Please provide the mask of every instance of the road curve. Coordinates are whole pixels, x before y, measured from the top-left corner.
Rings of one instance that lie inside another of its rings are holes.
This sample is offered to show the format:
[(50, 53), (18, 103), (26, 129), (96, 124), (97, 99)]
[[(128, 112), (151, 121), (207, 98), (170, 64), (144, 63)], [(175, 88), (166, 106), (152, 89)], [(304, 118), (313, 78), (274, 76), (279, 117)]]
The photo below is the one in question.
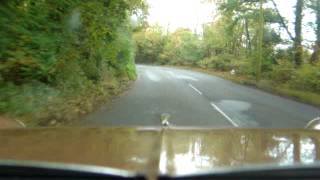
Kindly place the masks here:
[(166, 113), (170, 113), (170, 124), (174, 126), (188, 126), (222, 128), (236, 127), (253, 128), (303, 128), (308, 121), (320, 115), (320, 111), (318, 108), (264, 92), (256, 89), (236, 84), (218, 77), (197, 72), (157, 66), (137, 65), (138, 79), (130, 90), (118, 98), (111, 104), (106, 105), (94, 112), (84, 117), (80, 124), (87, 126), (161, 126), (160, 115)]

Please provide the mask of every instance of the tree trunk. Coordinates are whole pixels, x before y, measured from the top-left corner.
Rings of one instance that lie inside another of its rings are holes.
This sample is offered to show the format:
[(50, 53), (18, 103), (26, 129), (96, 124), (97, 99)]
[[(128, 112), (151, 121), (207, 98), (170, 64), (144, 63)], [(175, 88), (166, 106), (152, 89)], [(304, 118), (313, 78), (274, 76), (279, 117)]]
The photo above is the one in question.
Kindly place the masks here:
[(244, 21), (245, 25), (246, 40), (247, 55), (249, 55), (251, 51), (251, 45), (252, 47), (251, 43), (251, 39), (249, 29), (249, 25), (248, 20), (249, 19), (245, 18), (245, 23)]
[(261, 71), (263, 51), (263, 45), (264, 27), (264, 23), (263, 6), (263, 0), (260, 0), (259, 20), (258, 35), (258, 56), (257, 61), (258, 59), (256, 66), (256, 81), (259, 82), (261, 78)]
[(316, 40), (314, 48), (314, 51), (311, 57), (311, 63), (315, 63), (319, 61), (320, 57), (320, 0), (317, 0), (316, 3), (315, 12), (316, 10)]
[(295, 52), (294, 57), (295, 64), (297, 67), (301, 66), (302, 62), (303, 55), (302, 38), (302, 18), (303, 4), (304, 4), (303, 0), (297, 0), (296, 8), (295, 13), (295, 35), (294, 48)]
[(242, 22), (240, 26), (239, 24), (239, 32), (236, 34), (238, 34), (238, 38), (236, 46), (236, 55), (239, 56), (241, 52), (242, 49), (243, 51), (243, 39), (244, 31), (243, 24)]

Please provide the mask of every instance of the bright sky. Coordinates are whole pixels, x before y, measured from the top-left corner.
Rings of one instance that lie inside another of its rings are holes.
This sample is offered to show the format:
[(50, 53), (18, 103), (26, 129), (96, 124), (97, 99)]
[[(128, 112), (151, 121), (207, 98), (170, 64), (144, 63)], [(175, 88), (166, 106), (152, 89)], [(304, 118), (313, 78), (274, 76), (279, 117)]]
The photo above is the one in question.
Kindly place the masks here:
[[(180, 27), (188, 28), (194, 31), (201, 32), (202, 28), (202, 24), (210, 22), (214, 19), (215, 14), (215, 8), (214, 4), (209, 5), (201, 3), (204, 0), (147, 0), (150, 6), (149, 13), (148, 22), (151, 24), (158, 24), (172, 31)], [(275, 0), (282, 16), (289, 20), (289, 28), (294, 35), (293, 27), (294, 17), (294, 7), (297, 0)], [(304, 38), (310, 40), (314, 40), (315, 36), (313, 30), (306, 25), (308, 22), (313, 21), (315, 16), (309, 12), (305, 11), (304, 21), (304, 25), (305, 25), (303, 34)], [(283, 36), (286, 37), (286, 35), (283, 31)]]
[(166, 28), (170, 27), (169, 28), (170, 31), (174, 31), (176, 29), (180, 27), (188, 28), (192, 30), (201, 30), (202, 24), (208, 22), (212, 21), (212, 19), (214, 12), (214, 5), (210, 5), (201, 3), (202, 0), (147, 0), (150, 6), (149, 12), (150, 14), (148, 20), (150, 24), (158, 24)]

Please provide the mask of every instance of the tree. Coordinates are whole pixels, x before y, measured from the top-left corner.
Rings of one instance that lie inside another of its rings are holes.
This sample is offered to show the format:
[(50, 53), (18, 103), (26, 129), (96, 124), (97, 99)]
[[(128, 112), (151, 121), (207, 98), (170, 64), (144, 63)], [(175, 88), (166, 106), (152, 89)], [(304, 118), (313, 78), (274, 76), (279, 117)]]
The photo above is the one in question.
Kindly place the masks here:
[(162, 54), (161, 52), (160, 63), (165, 64), (167, 63), (172, 64), (188, 65), (195, 64), (197, 60), (198, 61), (202, 59), (203, 55), (202, 49), (201, 47), (201, 43), (198, 36), (191, 31), (190, 29), (180, 28), (174, 32), (168, 35), (168, 40), (165, 45)]
[(160, 55), (163, 50), (166, 41), (166, 37), (164, 35), (164, 31), (161, 26), (156, 25), (154, 26), (146, 27), (146, 28), (139, 31), (134, 34), (134, 38), (136, 43), (136, 62), (145, 63), (155, 63), (159, 61)]
[[(303, 55), (302, 36), (302, 22), (303, 16), (304, 0), (297, 0), (295, 10), (295, 24), (294, 22), (295, 28), (295, 37), (292, 35), (288, 28), (284, 19), (279, 12), (278, 8), (274, 0), (271, 0), (279, 17), (280, 17), (280, 23), (282, 26), (286, 31), (291, 41), (292, 40), (294, 44), (293, 46), (294, 52), (294, 60), (296, 67), (302, 66), (301, 65), (303, 61)], [(316, 0), (314, 1), (318, 1), (318, 2), (320, 1)]]
[(316, 41), (314, 46), (314, 50), (312, 54), (311, 59), (310, 58), (311, 63), (315, 63), (319, 61), (320, 57), (320, 0), (310, 0), (310, 4), (309, 7), (315, 12), (316, 16), (315, 29), (316, 37)]
[(258, 60), (256, 70), (256, 81), (260, 81), (261, 77), (261, 68), (263, 51), (263, 34), (264, 26), (263, 9), (263, 2), (264, 1), (260, 0), (259, 19), (258, 36)]
[(294, 61), (297, 67), (301, 66), (303, 59), (302, 61), (303, 55), (302, 38), (302, 26), (303, 12), (304, 0), (297, 0), (295, 12), (295, 33), (294, 46), (295, 52), (294, 57)]
[(224, 53), (228, 53), (231, 51), (229, 46), (227, 45), (231, 44), (232, 40), (230, 34), (232, 35), (230, 31), (226, 31), (231, 20), (231, 17), (227, 16), (222, 17), (216, 21), (209, 24), (204, 25), (203, 34), (203, 46), (205, 53), (205, 57), (217, 55)]
[(271, 0), (271, 1), (274, 6), (274, 8), (280, 20), (280, 22), (279, 22), (281, 26), (285, 29), (290, 39), (290, 40), (294, 41), (295, 38), (294, 37), (289, 30), (289, 29), (286, 23), (284, 18), (282, 17), (280, 13), (277, 5), (274, 0)]
[(241, 50), (243, 42), (245, 42), (247, 51), (247, 55), (249, 55), (252, 48), (251, 49), (252, 42), (251, 44), (252, 38), (251, 33), (249, 29), (253, 23), (257, 20), (256, 15), (258, 10), (256, 6), (257, 1), (250, 1), (246, 0), (242, 1), (228, 0), (221, 3), (218, 3), (221, 14), (226, 21), (225, 23), (225, 30), (229, 37), (228, 39), (230, 40), (226, 46), (230, 48), (229, 53), (236, 55), (239, 55), (239, 51)]

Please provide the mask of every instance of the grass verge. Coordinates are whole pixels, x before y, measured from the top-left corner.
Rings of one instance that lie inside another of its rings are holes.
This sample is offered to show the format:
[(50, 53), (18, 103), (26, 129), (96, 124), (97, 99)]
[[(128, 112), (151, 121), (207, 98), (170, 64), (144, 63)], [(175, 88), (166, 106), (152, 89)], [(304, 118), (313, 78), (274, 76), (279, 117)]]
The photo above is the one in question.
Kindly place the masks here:
[(32, 83), (21, 86), (7, 85), (0, 88), (3, 95), (1, 96), (2, 104), (0, 104), (0, 117), (5, 117), (14, 121), (19, 121), (24, 123), (28, 127), (56, 127), (69, 125), (92, 111), (100, 105), (108, 102), (113, 98), (129, 88), (132, 82), (129, 78), (117, 78), (113, 77), (111, 78), (107, 78), (103, 81), (97, 84), (89, 83), (79, 90), (67, 92), (63, 91), (64, 92), (59, 91), (55, 88), (49, 87), (45, 85), (37, 83)]

